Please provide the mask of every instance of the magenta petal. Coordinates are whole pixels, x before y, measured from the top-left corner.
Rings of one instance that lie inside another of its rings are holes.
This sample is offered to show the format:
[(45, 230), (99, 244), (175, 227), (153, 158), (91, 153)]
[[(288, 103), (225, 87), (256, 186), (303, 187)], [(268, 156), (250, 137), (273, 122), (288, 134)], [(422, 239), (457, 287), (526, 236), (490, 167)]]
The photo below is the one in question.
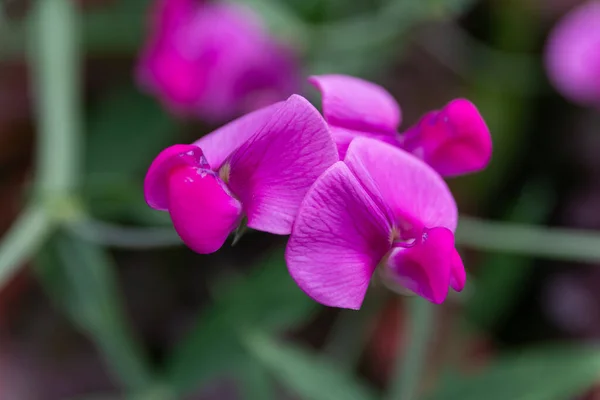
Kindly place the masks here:
[(401, 121), (401, 113), (400, 108), (394, 98), (382, 87), (373, 83), (354, 77), (342, 75), (322, 75), (309, 77), (309, 82), (319, 89), (322, 94), (323, 113), (327, 122), (331, 125), (359, 131), (395, 133)]
[(406, 133), (404, 147), (408, 151), (413, 151), (420, 156), (439, 173), (446, 176), (454, 176), (479, 171), (486, 167), (491, 157), (492, 151), (492, 141), (488, 127), (474, 104), (465, 99), (455, 99), (438, 112), (431, 112), (424, 116), (417, 125)]
[(290, 273), (302, 290), (315, 300), (325, 305), (344, 308), (359, 309), (362, 303), (374, 270), (391, 245), (390, 239), (391, 227), (384, 215), (344, 163), (338, 162), (326, 171), (311, 188), (302, 203), (287, 246), (286, 259)]
[(392, 277), (396, 283), (436, 304), (443, 303), (448, 293), (451, 271), (451, 264), (454, 247), (454, 238), (452, 232), (445, 228), (433, 228), (424, 233), (422, 241), (411, 247), (406, 248), (402, 247), (394, 248), (388, 258), (385, 266), (389, 271), (385, 276)]
[(460, 293), (464, 288), (466, 281), (466, 272), (460, 255), (456, 249), (453, 250), (451, 265), (451, 272), (450, 285), (452, 289)]
[(241, 205), (228, 191), (224, 184), (213, 171), (209, 170), (191, 167), (179, 167), (170, 173), (168, 194), (169, 210), (175, 229), (184, 242), (193, 250), (201, 254), (207, 254), (217, 251), (223, 244), (229, 235), (239, 224), (242, 213)]
[(243, 204), (250, 228), (277, 234), (289, 234), (300, 204), (309, 188), (324, 171), (338, 160), (337, 151), (326, 124), (320, 114), (307, 100), (300, 96), (294, 94), (276, 111), (270, 120), (262, 129), (234, 152), (228, 162), (230, 171), (228, 185)]
[(454, 232), (457, 222), (457, 207), (449, 188), (437, 172), (416, 157), (400, 149), (375, 139), (361, 137), (353, 140), (349, 147), (344, 161), (363, 183), (372, 179), (375, 183), (385, 202), (399, 219), (409, 218), (420, 222), (426, 227), (444, 227)]
[(158, 210), (167, 211), (169, 207), (168, 196), (168, 181), (170, 172), (175, 168), (181, 166), (192, 166), (204, 168), (209, 168), (205, 158), (201, 149), (193, 145), (187, 145), (178, 144), (169, 147), (165, 149), (155, 158), (150, 167), (145, 178), (144, 187), (144, 193), (147, 204), (151, 207)]
[(284, 102), (280, 102), (250, 113), (231, 122), (194, 142), (193, 144), (202, 148), (209, 163), (214, 170), (218, 170), (228, 156), (229, 156), (252, 136), (258, 133), (267, 123)]

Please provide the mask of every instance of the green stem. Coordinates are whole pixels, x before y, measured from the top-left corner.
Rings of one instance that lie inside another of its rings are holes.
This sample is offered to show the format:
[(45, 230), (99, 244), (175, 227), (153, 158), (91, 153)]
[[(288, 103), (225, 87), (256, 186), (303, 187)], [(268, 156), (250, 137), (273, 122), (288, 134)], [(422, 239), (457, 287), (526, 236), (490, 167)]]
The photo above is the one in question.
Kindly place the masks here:
[(367, 296), (360, 310), (341, 310), (334, 323), (324, 348), (324, 352), (330, 356), (343, 369), (351, 371), (356, 367), (364, 350), (364, 346), (370, 335), (374, 320), (378, 317), (380, 311), (387, 298), (388, 291), (377, 291), (373, 290)]
[(529, 225), (488, 221), (469, 217), (461, 217), (456, 234), (456, 243), (463, 246), (486, 251), (493, 251), (518, 254), (562, 260), (589, 262), (600, 262), (600, 232), (586, 231), (573, 229), (537, 227), (533, 225)]
[(396, 368), (390, 388), (386, 397), (387, 400), (416, 400), (419, 387), (426, 363), (427, 352), (434, 331), (435, 307), (420, 297), (407, 298), (409, 319), (409, 327), (408, 337), (404, 338), (404, 333), (400, 334), (401, 339), (398, 344), (398, 354)]
[(31, 28), (30, 65), (34, 86), (37, 90), (35, 94), (37, 104), (38, 154), (36, 180), (41, 196), (65, 198), (73, 192), (78, 181), (81, 170), (79, 156), (81, 123), (80, 122), (80, 77), (79, 40), (81, 36), (78, 24), (78, 17), (75, 3), (70, 0), (45, 0), (36, 1)]
[(31, 206), (20, 215), (0, 244), (0, 290), (10, 279), (14, 274), (18, 267), (27, 259), (29, 255), (36, 251), (46, 237), (51, 231), (52, 225), (52, 221), (49, 216), (43, 208), (39, 206)]
[(137, 249), (139, 250), (157, 248), (173, 247), (182, 245), (183, 243), (172, 227), (149, 227), (145, 228), (120, 226), (115, 224), (86, 217), (67, 225), (70, 231), (89, 242), (95, 243), (99, 245), (118, 248)]

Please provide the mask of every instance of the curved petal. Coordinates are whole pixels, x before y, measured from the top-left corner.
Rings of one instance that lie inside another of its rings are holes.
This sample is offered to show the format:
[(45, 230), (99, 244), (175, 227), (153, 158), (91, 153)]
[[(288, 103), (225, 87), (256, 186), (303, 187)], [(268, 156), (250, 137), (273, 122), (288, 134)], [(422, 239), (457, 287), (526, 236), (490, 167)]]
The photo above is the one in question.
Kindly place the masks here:
[(478, 171), (486, 167), (490, 160), (492, 152), (492, 142), (489, 130), (481, 115), (473, 103), (465, 99), (456, 99), (446, 105), (441, 111), (431, 112), (424, 116), (415, 127), (409, 130), (404, 137), (404, 149), (419, 155), (426, 162), (442, 175), (449, 176), (455, 176)]
[(264, 126), (268, 123), (275, 113), (285, 102), (279, 102), (255, 111), (237, 119), (210, 133), (195, 141), (193, 144), (202, 148), (209, 163), (214, 170), (218, 170), (226, 159), (231, 154), (251, 137), (261, 131)]
[(383, 214), (346, 165), (342, 162), (338, 162), (326, 171), (311, 188), (302, 203), (286, 250), (286, 261), (291, 275), (302, 290), (315, 300), (325, 305), (344, 308), (359, 309), (362, 303), (374, 270), (391, 245), (390, 237), (391, 227)]
[(361, 137), (353, 140), (350, 145), (344, 161), (357, 176), (362, 183), (373, 179), (385, 202), (393, 211), (397, 219), (401, 221), (407, 216), (411, 219), (416, 219), (428, 228), (439, 227), (444, 227), (454, 232), (457, 222), (457, 209), (455, 201), (448, 187), (439, 174), (421, 160), (402, 150), (377, 140)]
[(398, 247), (393, 249), (383, 267), (386, 271), (385, 275), (388, 279), (392, 279), (392, 284), (398, 284), (420, 296), (434, 303), (439, 304), (443, 302), (448, 294), (451, 272), (451, 265), (454, 247), (454, 238), (452, 232), (445, 228), (433, 228), (424, 233), (422, 241), (411, 247)]
[(455, 248), (453, 251), (451, 263), (451, 272), (450, 285), (452, 289), (460, 293), (464, 288), (466, 281), (466, 273), (463, 262), (458, 252)]
[(394, 98), (382, 87), (373, 83), (354, 77), (342, 75), (323, 75), (310, 77), (308, 81), (318, 89), (322, 95), (323, 114), (328, 123), (332, 125), (358, 131), (395, 133), (401, 121), (401, 110)]
[(300, 204), (309, 188), (324, 171), (338, 160), (337, 151), (326, 124), (320, 114), (307, 100), (300, 96), (294, 94), (279, 108), (260, 132), (252, 137), (234, 152), (228, 162), (223, 166), (223, 170), (229, 169), (228, 185), (242, 203), (248, 220), (248, 227), (259, 230), (277, 234), (289, 234)]
[(241, 219), (242, 211), (241, 204), (228, 191), (224, 184), (213, 171), (204, 169), (186, 166), (177, 168), (169, 174), (169, 183), (168, 198), (170, 215), (175, 229), (186, 245), (196, 252), (202, 254), (207, 254), (217, 251), (223, 244), (229, 235), (238, 225)]
[(169, 207), (168, 194), (168, 183), (169, 175), (174, 168), (182, 166), (190, 166), (210, 169), (201, 149), (193, 145), (187, 145), (177, 144), (164, 149), (153, 161), (146, 175), (144, 183), (144, 193), (147, 204), (151, 207), (158, 210), (167, 211)]

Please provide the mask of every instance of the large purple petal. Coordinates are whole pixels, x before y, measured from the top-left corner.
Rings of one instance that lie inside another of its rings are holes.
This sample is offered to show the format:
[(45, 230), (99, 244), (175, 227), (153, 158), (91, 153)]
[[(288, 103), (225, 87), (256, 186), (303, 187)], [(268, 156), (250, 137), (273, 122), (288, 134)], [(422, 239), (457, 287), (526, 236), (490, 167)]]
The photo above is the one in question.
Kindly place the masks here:
[(220, 168), (232, 191), (242, 202), (250, 228), (277, 234), (289, 234), (299, 206), (309, 188), (324, 171), (338, 160), (337, 150), (325, 122), (319, 113), (307, 100), (300, 96), (294, 94), (279, 108), (260, 132), (252, 137), (234, 152), (229, 160)]
[(286, 259), (289, 271), (302, 290), (315, 300), (325, 305), (353, 309), (359, 309), (366, 293), (373, 271), (391, 246), (391, 228), (390, 223), (353, 174), (343, 162), (338, 162), (326, 171), (311, 188), (302, 203), (286, 251)]
[(275, 113), (285, 102), (280, 102), (250, 113), (231, 122), (192, 143), (202, 149), (206, 157), (213, 170), (218, 170), (226, 159), (239, 147), (251, 137), (261, 131), (264, 126), (268, 123)]
[(394, 135), (401, 121), (401, 113), (400, 108), (394, 98), (382, 87), (373, 83), (354, 77), (342, 75), (324, 75), (309, 77), (309, 81), (322, 92), (323, 113), (327, 122), (331, 125), (358, 131), (386, 133)]
[(375, 139), (360, 137), (353, 140), (349, 147), (344, 161), (361, 181), (373, 180), (385, 202), (391, 208), (399, 222), (403, 222), (416, 220), (426, 228), (444, 227), (454, 232), (457, 222), (457, 209), (455, 201), (448, 187), (439, 174), (426, 164), (414, 156), (400, 149)]

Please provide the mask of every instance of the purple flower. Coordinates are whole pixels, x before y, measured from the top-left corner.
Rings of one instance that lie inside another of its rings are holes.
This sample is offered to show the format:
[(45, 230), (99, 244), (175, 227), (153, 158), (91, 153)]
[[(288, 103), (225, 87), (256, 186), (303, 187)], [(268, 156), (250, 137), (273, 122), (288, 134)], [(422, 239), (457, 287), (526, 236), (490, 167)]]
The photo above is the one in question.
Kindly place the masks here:
[(286, 251), (286, 259), (289, 271), (301, 289), (318, 302), (330, 306), (354, 309), (360, 308), (374, 271), (379, 267), (385, 283), (411, 291), (435, 303), (444, 302), (450, 286), (459, 292), (464, 287), (466, 276), (461, 259), (454, 246), (454, 232), (457, 222), (457, 208), (449, 189), (439, 174), (421, 160), (402, 150), (374, 138), (357, 137), (349, 145), (343, 161), (339, 161), (329, 168), (310, 189), (300, 207)]
[(278, 44), (265, 30), (260, 21), (250, 10), (238, 5), (200, 0), (159, 0), (155, 6), (150, 23), (151, 35), (141, 55), (137, 68), (138, 81), (149, 92), (159, 97), (168, 109), (178, 114), (193, 115), (212, 121), (220, 121), (284, 99), (293, 93), (298, 85), (297, 78), (297, 68), (292, 52)]
[(596, 1), (591, 1), (576, 8), (564, 17), (551, 32), (546, 46), (545, 53), (547, 73), (555, 87), (566, 97), (577, 103), (600, 107), (600, 3)]
[(312, 76), (309, 81), (322, 92), (323, 113), (332, 131), (342, 159), (351, 141), (358, 136), (368, 136), (404, 149), (423, 160), (444, 176), (454, 176), (478, 171), (486, 167), (491, 157), (492, 146), (490, 133), (477, 108), (466, 99), (456, 99), (445, 106), (442, 110), (429, 112), (416, 124), (401, 135), (396, 132), (402, 120), (400, 107), (391, 95), (383, 88), (377, 85), (354, 77), (339, 75)]
[(326, 169), (338, 160), (337, 152), (325, 122), (316, 109), (306, 99), (294, 94), (287, 100), (256, 111), (234, 121), (190, 145), (174, 145), (160, 153), (150, 167), (145, 180), (145, 199), (152, 208), (169, 212), (176, 231), (187, 245), (196, 252), (204, 254), (213, 252), (219, 249), (232, 231), (246, 218), (248, 227), (276, 234), (289, 234), (300, 204), (309, 188)]

